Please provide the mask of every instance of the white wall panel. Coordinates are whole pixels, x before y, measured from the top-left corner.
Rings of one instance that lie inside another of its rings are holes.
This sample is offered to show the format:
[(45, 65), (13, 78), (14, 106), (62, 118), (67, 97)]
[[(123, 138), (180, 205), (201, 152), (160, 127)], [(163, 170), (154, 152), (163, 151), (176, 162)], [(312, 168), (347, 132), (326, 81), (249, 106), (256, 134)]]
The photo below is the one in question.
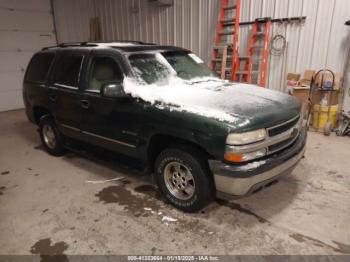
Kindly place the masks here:
[[(23, 106), (22, 90), (21, 89), (17, 90), (6, 90), (1, 92), (0, 107), (0, 112), (3, 111), (13, 110), (16, 109), (23, 108), (24, 104)], [(21, 81), (19, 81), (16, 79), (15, 81), (20, 83), (21, 85)], [(1, 72), (0, 75), (1, 77)]]
[(87, 41), (89, 36), (89, 19), (95, 16), (96, 13), (93, 0), (58, 0), (53, 1), (53, 5), (57, 32), (59, 42)]
[[(99, 16), (101, 20), (103, 36), (104, 40), (125, 39), (176, 45), (191, 49), (205, 60), (209, 61), (214, 37), (220, 0), (174, 0), (174, 5), (170, 7), (151, 7), (146, 0), (54, 0), (59, 41), (82, 41), (88, 39), (89, 17)], [(350, 18), (350, 0), (241, 0), (241, 21), (250, 21), (256, 18), (269, 16), (276, 18), (295, 16), (307, 16), (305, 23), (301, 25), (296, 23), (285, 25), (274, 24), (272, 34), (283, 34), (288, 42), (288, 47), (283, 55), (270, 57), (269, 65), (268, 84), (271, 89), (284, 90), (286, 75), (289, 71), (301, 73), (308, 68), (319, 69), (326, 67), (341, 73), (343, 69), (345, 56), (348, 46), (348, 32), (343, 23)], [(240, 28), (239, 49), (241, 54), (245, 55), (250, 27), (245, 26)]]
[(10, 8), (16, 10), (33, 11), (37, 13), (38, 12), (47, 12), (51, 10), (51, 8), (50, 1), (44, 0), (25, 0), (27, 1), (19, 0), (1, 0), (0, 3), (0, 7), (3, 8)]
[[(40, 12), (40, 16), (35, 12), (23, 10), (18, 10), (0, 9), (0, 30), (9, 30), (32, 31), (48, 31), (52, 30), (52, 22), (48, 24), (48, 21), (52, 21), (52, 17), (50, 13)], [(27, 23), (23, 23), (24, 20)]]
[(49, 46), (56, 42), (55, 35), (51, 32), (37, 32), (27, 31), (29, 32), (21, 31), (2, 31), (1, 33), (0, 50), (5, 51), (19, 51), (17, 50), (26, 51), (34, 51), (40, 48), (45, 46)]
[[(19, 71), (11, 71), (13, 72), (5, 71), (0, 71), (0, 76), (2, 81), (1, 84), (2, 85), (1, 92), (2, 95), (5, 96), (8, 94), (12, 95), (18, 91), (18, 92), (22, 92), (22, 88), (23, 72)], [(5, 99), (1, 100), (1, 108), (5, 107), (4, 106), (3, 104), (5, 100), (8, 100), (8, 96), (7, 99)], [(10, 73), (11, 77), (7, 77)], [(21, 94), (20, 99), (22, 99), (22, 95)]]
[(25, 1), (15, 0), (0, 0), (0, 77), (1, 81), (0, 90), (0, 111), (15, 109), (23, 107), (22, 92), (22, 83), (25, 70), (30, 59), (33, 53), (39, 50), (43, 47), (53, 45), (57, 42), (54, 32), (53, 22), (49, 0), (29, 0)]
[(6, 72), (10, 73), (16, 71), (24, 71), (26, 65), (30, 59), (32, 55), (32, 52), (24, 52), (10, 51), (6, 51), (4, 52), (0, 52), (0, 61), (6, 61), (6, 63), (0, 63), (0, 71), (2, 72)]

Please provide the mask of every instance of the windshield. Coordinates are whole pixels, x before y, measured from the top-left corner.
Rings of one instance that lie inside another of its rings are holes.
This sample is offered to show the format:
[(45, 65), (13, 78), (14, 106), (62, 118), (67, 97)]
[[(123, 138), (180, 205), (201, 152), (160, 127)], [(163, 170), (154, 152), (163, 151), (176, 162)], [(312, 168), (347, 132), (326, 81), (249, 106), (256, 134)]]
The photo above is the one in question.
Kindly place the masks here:
[(161, 81), (168, 78), (172, 76), (176, 76), (180, 78), (185, 80), (189, 80), (194, 78), (205, 77), (217, 77), (216, 74), (211, 71), (199, 57), (192, 53), (184, 52), (180, 52), (169, 52), (146, 54), (135, 54), (130, 56), (129, 59), (131, 65), (134, 71), (137, 75), (139, 77), (147, 83), (150, 84)]

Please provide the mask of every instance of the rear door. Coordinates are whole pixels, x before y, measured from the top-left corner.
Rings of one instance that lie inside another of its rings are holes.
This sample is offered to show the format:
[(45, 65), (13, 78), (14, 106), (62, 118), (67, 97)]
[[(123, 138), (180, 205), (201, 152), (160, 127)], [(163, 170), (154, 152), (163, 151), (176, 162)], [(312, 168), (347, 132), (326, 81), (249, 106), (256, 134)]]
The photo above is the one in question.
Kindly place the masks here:
[(54, 115), (61, 131), (68, 136), (78, 137), (81, 129), (81, 123), (82, 111), (80, 99), (81, 93), (80, 95), (79, 87), (81, 80), (83, 68), (89, 52), (89, 50), (75, 50), (73, 51), (65, 50), (59, 52), (59, 53), (50, 82), (49, 90), (49, 98), (54, 105)]

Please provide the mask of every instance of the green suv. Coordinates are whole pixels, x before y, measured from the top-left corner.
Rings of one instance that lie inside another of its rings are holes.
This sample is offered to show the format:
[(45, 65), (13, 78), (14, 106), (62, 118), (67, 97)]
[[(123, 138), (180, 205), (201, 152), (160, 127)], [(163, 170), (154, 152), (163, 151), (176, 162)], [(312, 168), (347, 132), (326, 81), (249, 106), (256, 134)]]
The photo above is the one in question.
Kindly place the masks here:
[(250, 194), (278, 179), (281, 175), (290, 173), (304, 154), (306, 139), (306, 130), (302, 127), (301, 108), (295, 98), (282, 93), (247, 84), (233, 83), (219, 79), (196, 55), (183, 48), (133, 42), (120, 42), (102, 43), (85, 42), (66, 44), (45, 48), (32, 57), (24, 77), (23, 92), (26, 113), (30, 121), (39, 126), (40, 139), (48, 153), (55, 156), (63, 155), (69, 141), (82, 141), (124, 155), (141, 163), (154, 177), (164, 197), (177, 208), (190, 212), (198, 211), (215, 198), (230, 198)]

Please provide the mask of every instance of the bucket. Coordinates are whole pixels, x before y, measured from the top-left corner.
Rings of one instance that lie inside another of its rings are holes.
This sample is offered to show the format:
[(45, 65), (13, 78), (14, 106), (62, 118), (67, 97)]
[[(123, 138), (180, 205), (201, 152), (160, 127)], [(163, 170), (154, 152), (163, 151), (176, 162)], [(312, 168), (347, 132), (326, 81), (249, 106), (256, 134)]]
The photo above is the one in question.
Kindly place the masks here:
[(325, 126), (327, 122), (327, 120), (331, 123), (331, 128), (335, 128), (336, 124), (338, 108), (338, 105), (336, 105), (330, 106), (329, 117), (328, 119), (328, 114), (329, 106), (321, 106), (317, 104), (313, 106), (312, 126), (315, 129), (324, 129)]

